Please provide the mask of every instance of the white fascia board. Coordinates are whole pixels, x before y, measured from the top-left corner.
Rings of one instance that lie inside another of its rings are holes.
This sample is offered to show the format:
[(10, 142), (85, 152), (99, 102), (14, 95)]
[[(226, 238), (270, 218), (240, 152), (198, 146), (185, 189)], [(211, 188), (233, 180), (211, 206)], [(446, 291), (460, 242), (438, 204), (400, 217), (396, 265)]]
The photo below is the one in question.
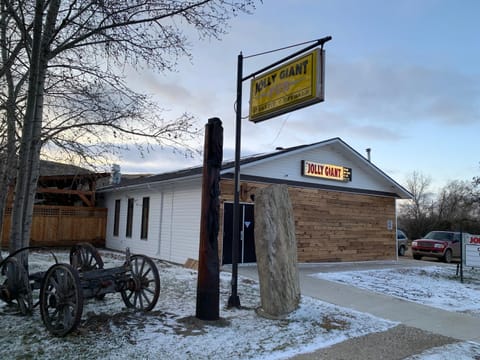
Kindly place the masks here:
[(103, 190), (98, 188), (97, 192), (102, 192), (104, 193), (120, 191), (125, 191), (136, 190), (146, 188), (154, 188), (158, 186), (163, 186), (175, 183), (184, 182), (200, 178), (201, 180), (202, 174), (189, 175), (191, 176), (174, 178), (149, 182), (147, 181), (139, 184), (135, 184), (117, 187), (108, 188)]

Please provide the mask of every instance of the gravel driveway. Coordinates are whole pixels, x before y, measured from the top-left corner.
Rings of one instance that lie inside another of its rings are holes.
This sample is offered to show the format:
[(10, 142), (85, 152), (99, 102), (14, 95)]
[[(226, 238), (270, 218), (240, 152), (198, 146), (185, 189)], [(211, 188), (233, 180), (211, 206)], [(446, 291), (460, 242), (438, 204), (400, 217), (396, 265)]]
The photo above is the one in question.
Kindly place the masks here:
[(347, 360), (355, 359), (370, 360), (391, 360), (404, 359), (422, 352), (428, 349), (456, 342), (458, 342), (458, 340), (424, 331), (419, 329), (402, 325), (399, 325), (385, 332), (375, 333), (360, 337), (347, 340), (327, 348), (322, 349), (312, 353), (299, 355), (291, 358), (297, 360), (311, 360), (324, 359)]

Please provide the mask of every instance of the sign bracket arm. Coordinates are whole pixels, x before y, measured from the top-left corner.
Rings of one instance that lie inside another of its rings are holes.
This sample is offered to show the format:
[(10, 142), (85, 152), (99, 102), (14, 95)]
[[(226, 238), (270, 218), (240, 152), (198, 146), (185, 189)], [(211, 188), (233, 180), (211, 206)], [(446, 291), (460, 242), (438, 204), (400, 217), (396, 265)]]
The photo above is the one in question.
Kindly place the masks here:
[(317, 40), (312, 44), (302, 49), (298, 50), (298, 51), (283, 58), (265, 67), (246, 76), (241, 79), (242, 82), (254, 77), (259, 74), (264, 72), (272, 68), (293, 58), (303, 53), (320, 45), (323, 49), (324, 42), (325, 43), (331, 40), (333, 38), (330, 36), (328, 36)]

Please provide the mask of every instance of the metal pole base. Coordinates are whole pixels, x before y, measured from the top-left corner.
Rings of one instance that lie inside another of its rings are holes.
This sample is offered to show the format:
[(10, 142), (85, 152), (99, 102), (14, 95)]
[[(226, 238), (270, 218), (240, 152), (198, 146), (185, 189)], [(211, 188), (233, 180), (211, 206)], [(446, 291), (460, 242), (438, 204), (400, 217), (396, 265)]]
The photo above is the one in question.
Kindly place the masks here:
[(228, 300), (227, 308), (231, 308), (234, 307), (239, 308), (241, 307), (240, 303), (240, 299), (239, 296), (237, 296), (231, 295)]

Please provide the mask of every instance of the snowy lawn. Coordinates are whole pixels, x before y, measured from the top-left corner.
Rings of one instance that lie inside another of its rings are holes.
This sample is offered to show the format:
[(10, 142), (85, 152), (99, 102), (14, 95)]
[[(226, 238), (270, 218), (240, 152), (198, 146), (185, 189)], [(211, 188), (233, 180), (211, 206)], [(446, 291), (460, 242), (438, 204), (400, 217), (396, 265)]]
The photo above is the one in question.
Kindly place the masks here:
[[(126, 308), (119, 294), (110, 294), (103, 300), (87, 300), (84, 305), (82, 321), (78, 330), (64, 338), (53, 337), (45, 329), (40, 316), (39, 309), (35, 308), (32, 316), (21, 316), (10, 306), (0, 301), (0, 359), (134, 359), (281, 359), (331, 345), (349, 338), (385, 330), (397, 324), (368, 315), (338, 307), (303, 296), (300, 308), (282, 320), (268, 320), (256, 315), (255, 309), (260, 303), (258, 283), (240, 276), (238, 291), (242, 301), (242, 309), (228, 309), (224, 307), (229, 297), (231, 274), (221, 273), (221, 320), (211, 322), (201, 321), (195, 318), (197, 272), (158, 261), (161, 280), (160, 299), (153, 311), (148, 313), (137, 313)], [(54, 262), (51, 254), (34, 252), (29, 257), (30, 273), (47, 270)], [(100, 251), (106, 268), (118, 266), (124, 261), (124, 256), (112, 252)], [(60, 262), (68, 262), (68, 252), (55, 251)], [(38, 298), (38, 290), (33, 295)]]
[(352, 271), (325, 273), (318, 273), (312, 276), (323, 279), (342, 283), (399, 298), (450, 311), (467, 313), (476, 317), (480, 317), (480, 274), (480, 269), (469, 268), (464, 270), (464, 280), (462, 284), (456, 273), (455, 265), (445, 266), (433, 266), (426, 267), (414, 267), (376, 270)]
[[(395, 297), (454, 312), (463, 312), (475, 317), (480, 317), (480, 268), (465, 268), (464, 273), (464, 282), (460, 282), (460, 276), (456, 276), (455, 265), (445, 266), (431, 266), (426, 267), (416, 267), (374, 270), (318, 273), (311, 276), (331, 281), (338, 282)], [(480, 344), (469, 342), (460, 342), (429, 350), (416, 356), (412, 356), (407, 360), (448, 360), (452, 359), (463, 360), (480, 360)]]

